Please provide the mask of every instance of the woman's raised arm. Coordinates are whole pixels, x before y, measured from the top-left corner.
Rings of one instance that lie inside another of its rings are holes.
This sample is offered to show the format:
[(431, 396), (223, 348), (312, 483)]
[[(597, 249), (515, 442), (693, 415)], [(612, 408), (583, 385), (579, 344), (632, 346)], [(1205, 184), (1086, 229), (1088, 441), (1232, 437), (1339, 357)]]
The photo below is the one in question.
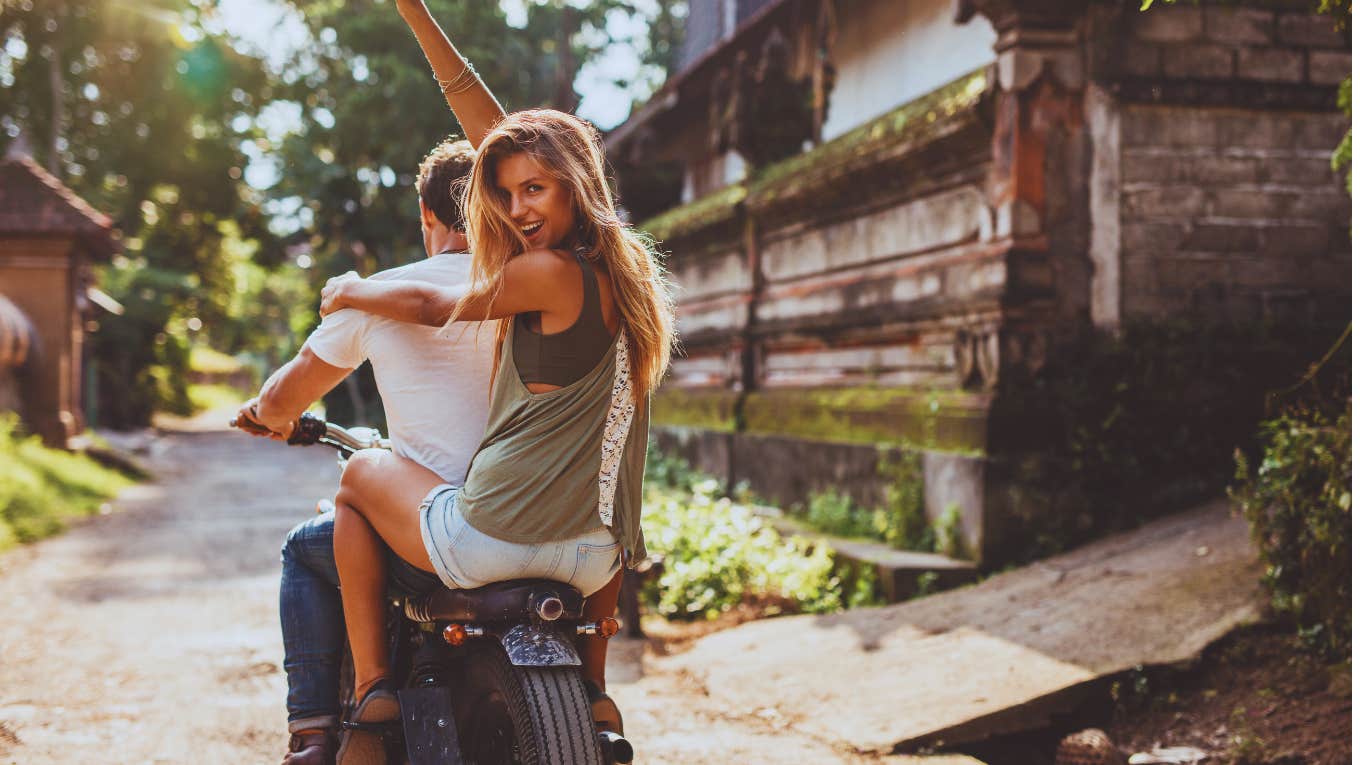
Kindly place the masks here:
[(435, 79), (466, 136), (475, 148), (506, 113), (467, 61), (454, 47), (432, 16), (423, 0), (396, 0), (397, 9), (415, 35), (432, 69)]
[(502, 272), (500, 290), (463, 300), (471, 292), (467, 285), (443, 286), (421, 281), (362, 279), (354, 271), (329, 279), (322, 291), (321, 316), (346, 308), (351, 308), (400, 321), (431, 326), (442, 326), (450, 321), (477, 321), (502, 318), (530, 311), (549, 313), (579, 313), (581, 298), (578, 290), (562, 290), (560, 284), (580, 281), (579, 268), (569, 256), (561, 256), (545, 250), (534, 250), (511, 259)]

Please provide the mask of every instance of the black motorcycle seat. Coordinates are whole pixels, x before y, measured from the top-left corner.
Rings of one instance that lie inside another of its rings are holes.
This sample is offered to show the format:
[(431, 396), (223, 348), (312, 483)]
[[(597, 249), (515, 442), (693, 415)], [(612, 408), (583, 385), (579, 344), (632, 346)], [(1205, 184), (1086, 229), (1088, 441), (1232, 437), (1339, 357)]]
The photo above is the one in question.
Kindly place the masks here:
[(518, 579), (494, 583), (470, 590), (455, 590), (443, 589), (407, 600), (405, 610), (408, 617), (418, 622), (452, 621), (463, 622), (498, 622), (537, 617), (540, 604), (546, 599), (555, 598), (562, 603), (562, 619), (580, 619), (585, 598), (578, 590), (566, 583), (543, 579)]

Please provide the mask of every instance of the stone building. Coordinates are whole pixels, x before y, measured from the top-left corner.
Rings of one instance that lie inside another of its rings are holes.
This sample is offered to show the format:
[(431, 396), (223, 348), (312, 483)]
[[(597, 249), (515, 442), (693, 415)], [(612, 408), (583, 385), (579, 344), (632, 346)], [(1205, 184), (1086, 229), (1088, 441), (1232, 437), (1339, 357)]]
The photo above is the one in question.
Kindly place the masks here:
[[(21, 413), (30, 431), (39, 434), (48, 445), (66, 446), (69, 438), (84, 430), (86, 323), (99, 303), (117, 310), (117, 304), (92, 286), (90, 265), (117, 252), (110, 219), (91, 207), (29, 157), (16, 153), (0, 161), (0, 294), (24, 321), (11, 316), (16, 333), (24, 324), (31, 328), (33, 341), (20, 343), (11, 337), (12, 348), (22, 347), (24, 371)], [(19, 362), (17, 352), (11, 361)]]
[(881, 446), (919, 454), (928, 517), (956, 507), (973, 557), (996, 561), (1016, 518), (1037, 511), (1018, 507), (1012, 480), (1025, 424), (1002, 413), (1007, 382), (1036, 379), (1072, 336), (1093, 328), (1114, 334), (1141, 321), (1344, 323), (1350, 304), (1349, 194), (1329, 161), (1348, 124), (1336, 108), (1337, 84), (1350, 73), (1349, 41), (1310, 3), (1181, 3), (1140, 12), (1134, 0), (691, 0), (687, 41), (675, 76), (606, 139), (624, 203), (638, 225), (660, 239), (677, 285), (683, 349), (652, 414), (663, 442), (709, 471), (787, 504), (827, 485), (848, 488), (867, 504), (877, 497)]

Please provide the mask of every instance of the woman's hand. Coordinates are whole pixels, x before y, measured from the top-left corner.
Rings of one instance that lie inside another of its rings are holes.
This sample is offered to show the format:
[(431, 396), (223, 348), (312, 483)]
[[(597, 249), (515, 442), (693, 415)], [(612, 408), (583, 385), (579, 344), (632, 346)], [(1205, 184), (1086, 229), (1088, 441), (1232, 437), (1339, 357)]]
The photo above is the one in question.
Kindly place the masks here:
[(357, 283), (363, 281), (355, 271), (349, 271), (338, 276), (330, 278), (322, 289), (321, 296), (320, 315), (324, 317), (334, 312), (350, 306), (346, 301), (347, 291)]

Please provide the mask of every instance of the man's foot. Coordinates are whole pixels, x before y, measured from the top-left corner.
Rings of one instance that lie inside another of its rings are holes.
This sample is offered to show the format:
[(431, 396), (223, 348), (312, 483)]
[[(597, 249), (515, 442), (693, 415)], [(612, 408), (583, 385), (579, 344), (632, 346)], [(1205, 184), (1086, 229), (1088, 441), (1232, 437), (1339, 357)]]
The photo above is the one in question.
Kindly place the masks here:
[(624, 732), (620, 709), (612, 698), (592, 681), (586, 679), (585, 683), (592, 716), (597, 732), (609, 731), (622, 736)]
[(400, 714), (399, 702), (390, 681), (386, 677), (370, 686), (353, 710), (345, 724), (340, 739), (336, 765), (386, 765), (386, 753), (382, 733), (383, 724), (398, 721)]
[(335, 731), (330, 728), (301, 731), (291, 735), (288, 752), (283, 759), (283, 765), (334, 765), (337, 745)]

